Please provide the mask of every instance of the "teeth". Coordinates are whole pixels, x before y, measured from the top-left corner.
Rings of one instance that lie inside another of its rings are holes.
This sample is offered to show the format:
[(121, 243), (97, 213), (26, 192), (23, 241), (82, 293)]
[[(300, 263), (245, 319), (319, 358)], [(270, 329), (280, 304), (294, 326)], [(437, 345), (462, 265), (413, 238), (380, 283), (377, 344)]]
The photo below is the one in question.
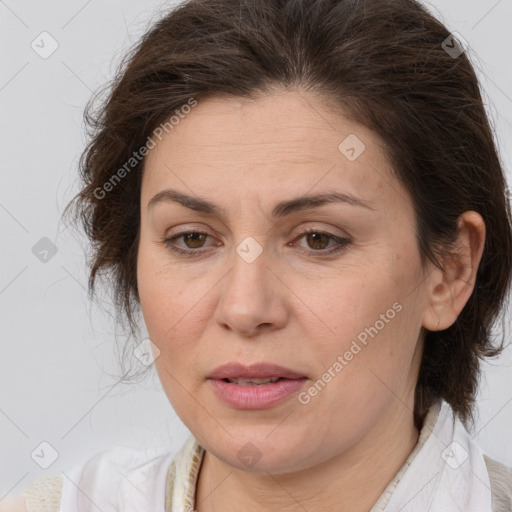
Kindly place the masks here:
[(229, 379), (229, 382), (232, 383), (243, 386), (252, 385), (256, 385), (272, 383), (277, 382), (280, 378), (281, 377), (277, 377), (275, 378), (255, 378), (247, 379), (241, 378), (233, 379)]

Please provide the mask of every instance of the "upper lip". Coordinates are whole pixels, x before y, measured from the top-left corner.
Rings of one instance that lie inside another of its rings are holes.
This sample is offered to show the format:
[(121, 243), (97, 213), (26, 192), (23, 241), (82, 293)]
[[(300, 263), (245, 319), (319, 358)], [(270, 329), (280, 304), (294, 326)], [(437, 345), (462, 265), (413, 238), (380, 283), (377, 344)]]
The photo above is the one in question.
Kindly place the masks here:
[(246, 366), (240, 363), (233, 362), (216, 367), (208, 378), (213, 379), (260, 378), (273, 378), (280, 377), (290, 379), (295, 379), (304, 378), (305, 375), (287, 368), (271, 363), (262, 362)]

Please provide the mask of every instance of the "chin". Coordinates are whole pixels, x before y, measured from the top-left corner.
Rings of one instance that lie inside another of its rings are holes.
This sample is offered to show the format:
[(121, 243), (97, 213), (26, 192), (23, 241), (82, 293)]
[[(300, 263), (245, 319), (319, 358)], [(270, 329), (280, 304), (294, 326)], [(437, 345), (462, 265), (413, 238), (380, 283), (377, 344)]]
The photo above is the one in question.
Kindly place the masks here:
[[(313, 455), (309, 456), (304, 452), (303, 448), (313, 449), (318, 454), (317, 450), (311, 446), (310, 437), (305, 433), (300, 439), (294, 440), (285, 430), (280, 437), (269, 435), (273, 428), (265, 428), (250, 430), (243, 428), (243, 435), (237, 436), (231, 430), (227, 429), (234, 437), (230, 437), (227, 433), (216, 439), (209, 438), (207, 443), (202, 443), (206, 450), (222, 462), (239, 470), (254, 473), (267, 473), (276, 474), (293, 472), (305, 469), (321, 461), (312, 461)], [(255, 433), (252, 437), (249, 432)]]

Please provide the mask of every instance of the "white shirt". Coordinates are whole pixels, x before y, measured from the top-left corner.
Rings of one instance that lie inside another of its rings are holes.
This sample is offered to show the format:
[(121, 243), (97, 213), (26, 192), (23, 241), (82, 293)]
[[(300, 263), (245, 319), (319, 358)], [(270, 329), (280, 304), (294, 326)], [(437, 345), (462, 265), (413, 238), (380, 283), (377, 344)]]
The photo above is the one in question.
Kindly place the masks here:
[[(192, 435), (178, 453), (151, 454), (146, 450), (123, 448), (111, 448), (98, 453), (86, 461), (65, 472), (41, 477), (24, 491), (28, 512), (157, 512), (193, 512), (196, 484), (205, 450)], [(472, 512), (512, 512), (512, 470), (484, 456), (446, 402), (440, 401), (432, 406), (425, 419), (417, 444), (406, 461), (374, 505), (370, 512)]]

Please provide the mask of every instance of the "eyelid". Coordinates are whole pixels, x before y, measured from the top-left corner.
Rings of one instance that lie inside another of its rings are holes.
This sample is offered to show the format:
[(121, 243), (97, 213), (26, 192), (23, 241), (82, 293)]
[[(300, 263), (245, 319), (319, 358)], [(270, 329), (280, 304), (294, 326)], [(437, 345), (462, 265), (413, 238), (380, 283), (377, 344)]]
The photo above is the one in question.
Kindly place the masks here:
[[(305, 233), (313, 231), (314, 232), (323, 232), (329, 234), (333, 236), (351, 238), (350, 234), (346, 231), (339, 228), (331, 224), (323, 225), (317, 225), (313, 222), (312, 224), (299, 228), (299, 234)], [(332, 231), (338, 232), (336, 233)]]

